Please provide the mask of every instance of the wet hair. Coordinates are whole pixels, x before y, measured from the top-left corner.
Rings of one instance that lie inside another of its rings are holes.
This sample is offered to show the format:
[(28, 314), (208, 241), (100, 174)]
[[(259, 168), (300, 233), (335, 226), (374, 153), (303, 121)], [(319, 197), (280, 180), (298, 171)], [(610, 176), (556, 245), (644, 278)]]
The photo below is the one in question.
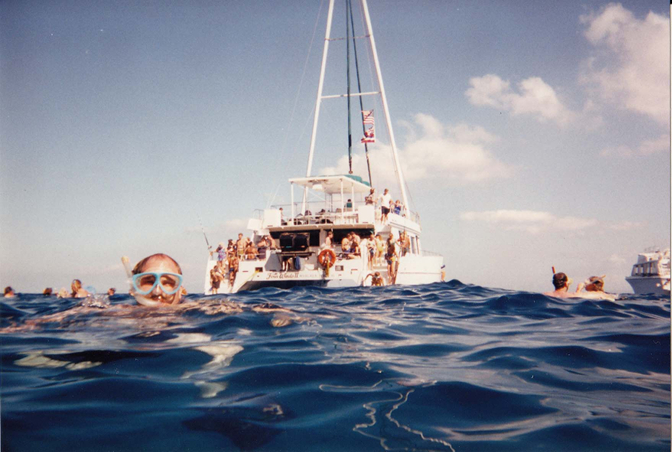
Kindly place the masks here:
[(6, 295), (10, 293), (14, 292), (14, 291), (11, 286), (6, 286), (8, 287), (5, 287), (4, 291), (4, 295)]
[(45, 296), (49, 296), (52, 295), (52, 288), (45, 288), (43, 292), (44, 297)]
[(149, 256), (143, 259), (136, 264), (132, 271), (132, 274), (138, 274), (143, 272), (145, 267), (150, 260), (155, 259), (168, 259), (174, 263), (178, 270), (179, 274), (183, 274), (181, 268), (177, 262), (171, 257), (165, 254), (158, 253)]
[(589, 282), (586, 286), (586, 290), (589, 291), (603, 291), (604, 286), (604, 282), (602, 278), (596, 276), (592, 276), (594, 277), (589, 278)]
[(555, 288), (558, 289), (563, 288), (566, 284), (568, 280), (568, 278), (566, 274), (561, 272), (555, 274), (554, 273), (552, 282)]

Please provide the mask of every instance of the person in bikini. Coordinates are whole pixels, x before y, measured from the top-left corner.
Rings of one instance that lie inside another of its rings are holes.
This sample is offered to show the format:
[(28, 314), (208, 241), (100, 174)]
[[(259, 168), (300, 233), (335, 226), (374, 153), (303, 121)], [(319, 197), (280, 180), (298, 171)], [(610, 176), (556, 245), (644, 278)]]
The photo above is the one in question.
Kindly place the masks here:
[(375, 264), (377, 265), (381, 265), (385, 251), (385, 243), (382, 238), (383, 237), (379, 234), (378, 233), (375, 237)]
[(389, 238), (387, 242), (387, 251), (385, 256), (387, 264), (388, 278), (389, 284), (392, 285), (396, 283), (396, 279), (398, 267), (399, 253), (397, 244), (393, 234), (390, 232)]

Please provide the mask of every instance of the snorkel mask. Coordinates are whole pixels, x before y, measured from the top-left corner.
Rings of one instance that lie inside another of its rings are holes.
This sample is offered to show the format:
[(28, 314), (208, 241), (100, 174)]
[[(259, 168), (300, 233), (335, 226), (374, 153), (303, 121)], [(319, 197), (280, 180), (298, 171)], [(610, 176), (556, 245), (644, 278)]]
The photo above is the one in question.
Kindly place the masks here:
[[(152, 299), (151, 294), (158, 286), (163, 293), (168, 296), (174, 295), (180, 291), (183, 280), (183, 276), (179, 274), (170, 272), (145, 272), (133, 275), (130, 269), (128, 258), (124, 256), (122, 259), (127, 275), (131, 293), (139, 304), (149, 307), (155, 307), (164, 304), (159, 301)], [(170, 304), (176, 304), (175, 300)]]

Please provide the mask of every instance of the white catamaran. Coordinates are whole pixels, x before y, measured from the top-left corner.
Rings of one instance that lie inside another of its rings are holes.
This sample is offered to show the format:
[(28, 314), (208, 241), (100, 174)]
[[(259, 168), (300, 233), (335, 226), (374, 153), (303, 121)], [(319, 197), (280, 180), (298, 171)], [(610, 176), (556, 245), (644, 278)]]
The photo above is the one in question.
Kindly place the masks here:
[[(373, 92), (350, 92), (350, 70), (348, 61), (348, 88), (346, 94), (323, 96), (323, 90), (334, 8), (334, 0), (330, 0), (307, 169), (305, 177), (289, 179), (291, 204), (284, 209), (279, 206), (266, 209), (248, 222), (251, 243), (258, 245), (251, 253), (242, 251), (237, 258), (218, 258), (218, 253), (213, 253), (207, 263), (204, 290), (206, 294), (213, 294), (211, 272), (219, 260), (225, 277), (217, 293), (231, 293), (268, 287), (289, 288), (295, 286), (352, 287), (380, 283), (377, 273), (383, 278), (385, 284), (426, 284), (442, 280), (443, 256), (423, 250), (420, 239), (421, 227), (418, 215), (404, 208), (384, 215), (377, 200), (371, 196), (371, 172), (369, 166), (369, 183), (352, 173), (340, 175), (312, 175), (312, 166), (321, 104), (323, 100), (333, 98), (347, 98), (350, 113), (350, 98), (359, 99), (362, 123), (363, 142), (369, 165), (368, 144), (375, 141), (372, 111), (364, 111), (361, 99), (366, 96), (379, 96), (385, 118), (398, 186), (404, 206), (408, 206), (406, 187), (399, 160), (366, 0), (361, 0), (362, 19), (365, 29), (364, 36), (355, 37), (351, 0), (346, 0), (347, 26), (347, 54), (350, 59), (350, 41), (354, 48), (355, 62), (357, 57), (355, 39), (368, 39), (378, 90)], [(396, 241), (396, 259), (391, 259), (396, 278), (388, 274), (388, 257), (381, 243), (375, 243), (373, 254), (369, 254), (367, 241), (379, 233), (385, 242), (392, 235)], [(361, 240), (358, 253), (341, 247), (342, 239), (354, 232)], [(301, 187), (301, 202), (294, 202), (294, 186)], [(269, 236), (273, 239), (270, 245), (266, 240)]]

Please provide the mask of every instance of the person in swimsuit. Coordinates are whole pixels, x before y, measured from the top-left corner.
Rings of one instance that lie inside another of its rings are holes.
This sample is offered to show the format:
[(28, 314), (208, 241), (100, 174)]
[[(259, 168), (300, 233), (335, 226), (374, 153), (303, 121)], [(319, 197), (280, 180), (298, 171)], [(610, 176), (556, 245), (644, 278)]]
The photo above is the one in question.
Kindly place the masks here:
[(389, 238), (387, 242), (387, 251), (385, 257), (386, 257), (388, 276), (388, 280), (391, 285), (395, 284), (396, 280), (398, 265), (399, 256), (398, 247), (395, 240), (394, 236), (391, 232)]
[(375, 255), (375, 263), (376, 265), (380, 265), (382, 264), (382, 260), (385, 252), (385, 243), (382, 238), (383, 237), (379, 234), (378, 233), (375, 237), (375, 244), (376, 248)]
[(368, 253), (368, 266), (370, 270), (373, 270), (376, 248), (375, 238), (373, 234), (371, 234), (369, 238), (366, 241), (366, 249)]
[(220, 287), (221, 283), (224, 279), (224, 275), (222, 271), (222, 261), (218, 261), (215, 265), (210, 272), (211, 282), (211, 290), (212, 294), (217, 294)]
[(236, 250), (237, 256), (239, 260), (244, 260), (245, 254), (246, 244), (247, 242), (242, 233), (238, 233), (238, 239), (236, 243)]
[(376, 273), (371, 273), (366, 276), (363, 283), (370, 277), (372, 278), (371, 286), (385, 286), (384, 279), (380, 273), (381, 272), (374, 272)]
[(71, 292), (70, 296), (73, 298), (85, 298), (90, 295), (90, 293), (84, 289), (83, 289), (81, 281), (79, 279), (75, 279), (72, 281), (71, 288)]

